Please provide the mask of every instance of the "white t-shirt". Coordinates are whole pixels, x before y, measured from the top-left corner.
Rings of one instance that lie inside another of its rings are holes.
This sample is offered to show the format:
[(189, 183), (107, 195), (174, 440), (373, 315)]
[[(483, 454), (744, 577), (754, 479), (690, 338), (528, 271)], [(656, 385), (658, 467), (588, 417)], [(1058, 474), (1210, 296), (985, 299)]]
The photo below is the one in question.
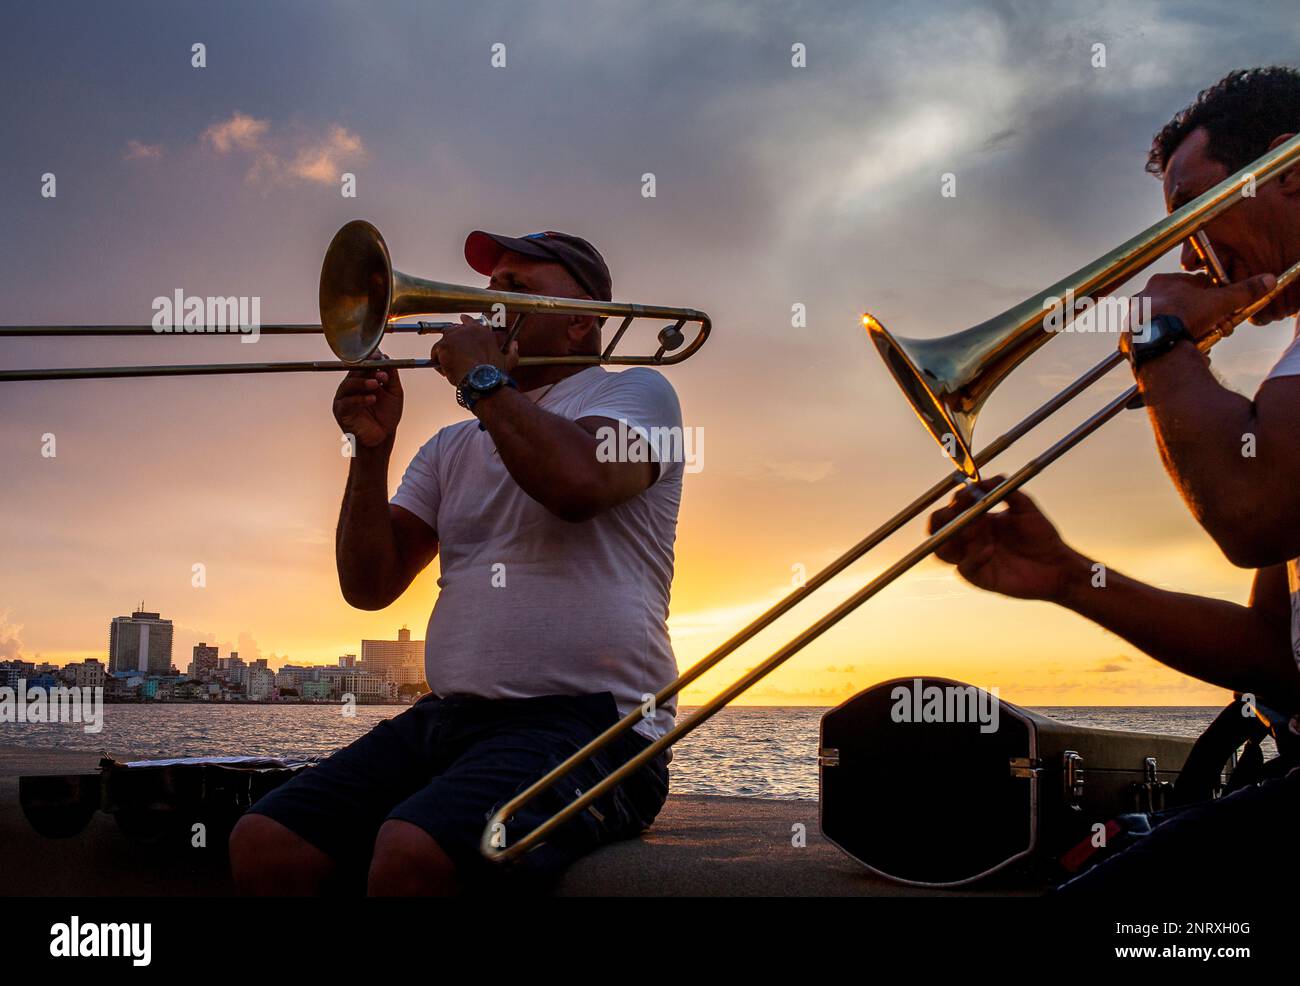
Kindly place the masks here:
[[(1288, 587), (1291, 601), (1291, 634), (1294, 657), (1300, 665), (1300, 557), (1287, 562)], [(1283, 353), (1266, 378), (1271, 379), (1279, 377), (1300, 376), (1300, 334)], [(1300, 324), (1296, 329), (1300, 332)]]
[[(675, 534), (685, 463), (661, 460), (657, 446), (650, 451), (659, 465), (657, 478), (642, 494), (577, 525), (554, 516), (522, 490), (503, 465), (490, 436), (473, 418), (441, 429), (413, 458), (391, 502), (415, 514), (437, 532), (440, 544), (440, 591), (427, 626), (425, 659), (426, 679), (434, 694), (510, 698), (612, 692), (621, 714), (627, 714), (677, 675), (667, 627)], [(681, 410), (671, 383), (658, 371), (642, 366), (615, 373), (597, 365), (527, 394), (544, 410), (571, 420), (594, 416), (626, 422), (629, 429), (681, 429)], [(634, 729), (653, 739), (674, 725), (675, 698)]]

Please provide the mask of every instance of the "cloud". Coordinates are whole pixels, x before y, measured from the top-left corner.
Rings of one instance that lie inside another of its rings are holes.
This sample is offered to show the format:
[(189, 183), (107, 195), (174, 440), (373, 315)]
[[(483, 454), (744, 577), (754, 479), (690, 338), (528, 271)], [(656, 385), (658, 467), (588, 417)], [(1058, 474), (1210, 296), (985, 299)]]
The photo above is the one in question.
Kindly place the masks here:
[(9, 622), (9, 614), (7, 611), (0, 615), (0, 660), (16, 660), (22, 655), (22, 642), (19, 636), (22, 630), (22, 625)]
[(238, 636), (238, 647), (227, 647), (228, 650), (237, 652), (242, 660), (249, 664), (259, 659), (263, 656), (260, 648), (252, 634), (247, 631), (241, 631)]
[(201, 142), (220, 155), (243, 155), (251, 158), (245, 180), (253, 184), (280, 185), (301, 182), (331, 184), (338, 181), (348, 162), (362, 159), (366, 153), (361, 137), (338, 124), (331, 124), (324, 134), (316, 134), (300, 129), (274, 130), (271, 122), (236, 111), (230, 118), (211, 125), (201, 134)]
[(236, 150), (245, 151), (257, 150), (260, 146), (264, 136), (270, 129), (270, 121), (257, 119), (236, 110), (229, 119), (212, 125), (201, 135), (201, 139), (209, 144), (220, 154), (226, 154)]
[(324, 140), (301, 148), (288, 167), (290, 175), (310, 181), (322, 183), (332, 183), (338, 180), (344, 158), (357, 156), (363, 153), (362, 140), (339, 125), (333, 125)]
[(123, 156), (123, 160), (157, 160), (163, 156), (163, 149), (161, 145), (151, 145), (133, 139), (127, 141), (127, 148)]

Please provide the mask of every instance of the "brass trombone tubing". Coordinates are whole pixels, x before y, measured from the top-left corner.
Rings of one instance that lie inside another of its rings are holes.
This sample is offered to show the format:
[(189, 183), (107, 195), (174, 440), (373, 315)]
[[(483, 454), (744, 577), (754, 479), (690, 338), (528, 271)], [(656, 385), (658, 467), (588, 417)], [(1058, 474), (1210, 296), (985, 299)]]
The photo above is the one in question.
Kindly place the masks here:
[(433, 361), (428, 358), (368, 360), (357, 363), (347, 363), (340, 361), (294, 361), (251, 363), (180, 364), (80, 367), (65, 367), (54, 369), (8, 370), (0, 371), (0, 383), (20, 381), (165, 377), (300, 372), (334, 372), (376, 369), (418, 369), (433, 368)]
[[(525, 853), (670, 746), (680, 740), (930, 554), (1134, 402), (1139, 392), (1133, 385), (1039, 455), (1034, 458), (808, 628), (643, 750), (523, 837), (507, 845), (498, 845), (507, 819), (643, 718), (640, 709), (629, 713), (492, 814), (481, 836), (480, 853), (493, 862), (503, 863)], [(940, 498), (948, 490), (969, 480), (960, 467), (938, 482), (846, 552), (706, 656), (655, 695), (656, 706), (672, 697)], [(1125, 357), (1116, 350), (976, 454), (982, 466), (1122, 363)], [(1232, 333), (1234, 327), (1264, 308), (1300, 277), (1299, 262), (1280, 275), (1274, 288), (1265, 296), (1229, 317), (1198, 344), (1204, 352)]]
[[(432, 361), (427, 359), (373, 360), (350, 364), (339, 361), (286, 361), (251, 363), (178, 364), (43, 368), (0, 370), (0, 383), (38, 380), (89, 379), (240, 374), (284, 372), (322, 372), (384, 368), (395, 369), (432, 367)], [(182, 329), (161, 330), (151, 325), (131, 325), (104, 324), (98, 325), (23, 326), (15, 325), (0, 326), (0, 337), (173, 336), (205, 336), (250, 335), (254, 332), (232, 327), (228, 330), (187, 332)], [(258, 334), (279, 335), (318, 334), (322, 332), (320, 324), (266, 324), (255, 329)], [(395, 323), (387, 326), (385, 332), (426, 334), (441, 331), (443, 324)]]
[[(621, 303), (552, 298), (483, 290), (481, 294), (492, 299), (486, 310), (506, 299), (516, 317), (509, 336), (512, 340), (524, 315), (534, 312), (570, 310), (587, 314), (603, 313), (607, 317), (623, 318), (615, 337), (600, 355), (522, 356), (518, 365), (633, 365), (668, 366), (685, 361), (703, 345), (711, 330), (710, 316), (695, 310)], [(370, 359), (354, 363), (340, 361), (283, 361), (279, 362), (140, 365), (113, 367), (71, 367), (0, 370), (0, 383), (20, 381), (241, 374), (287, 372), (336, 372), (357, 369), (433, 369), (432, 359)], [(672, 320), (674, 330), (689, 322), (699, 322), (699, 331), (686, 347), (671, 353), (663, 340), (653, 356), (623, 356), (612, 351), (633, 320), (639, 318)], [(162, 331), (150, 325), (66, 325), (54, 326), (0, 325), (0, 337), (163, 336), (215, 336), (252, 334), (234, 328), (221, 332), (186, 332), (180, 328)], [(385, 333), (429, 334), (443, 331), (453, 323), (391, 323), (385, 329)], [(320, 324), (275, 324), (260, 327), (257, 332), (270, 335), (314, 334), (322, 331)], [(469, 293), (479, 289), (460, 288), (476, 306), (484, 300)]]
[[(267, 334), (320, 334), (323, 327), (318, 323), (260, 325), (256, 329), (234, 326), (218, 330), (203, 330), (188, 331), (183, 328), (159, 328), (149, 324), (48, 325), (0, 325), (0, 337), (29, 337), (136, 336), (207, 336)], [(399, 327), (393, 326), (387, 331), (393, 331)]]

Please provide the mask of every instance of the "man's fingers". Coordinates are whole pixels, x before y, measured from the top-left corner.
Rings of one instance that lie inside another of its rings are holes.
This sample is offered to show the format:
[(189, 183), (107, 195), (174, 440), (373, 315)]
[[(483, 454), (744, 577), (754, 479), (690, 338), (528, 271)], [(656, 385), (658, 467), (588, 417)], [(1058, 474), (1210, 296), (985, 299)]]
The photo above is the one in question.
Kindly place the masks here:
[(968, 581), (975, 582), (975, 576), (987, 565), (994, 555), (996, 550), (995, 545), (990, 541), (986, 541), (967, 553), (966, 557), (961, 560), (957, 567), (958, 573)]
[(963, 561), (968, 549), (969, 534), (965, 531), (960, 535), (951, 538), (940, 546), (935, 552), (935, 556), (945, 563), (957, 565)]
[(336, 396), (340, 397), (366, 393), (368, 389), (368, 379), (363, 377), (353, 377), (350, 373), (340, 384), (336, 391)]
[(1020, 489), (1016, 489), (1007, 494), (1003, 501), (1010, 513), (1041, 513), (1040, 509), (1034, 500)]
[(973, 522), (961, 531), (951, 536), (935, 550), (935, 555), (941, 560), (950, 564), (960, 565), (966, 561), (972, 554), (991, 542), (992, 538), (986, 521), (982, 518)]
[(1225, 304), (1229, 306), (1228, 311), (1235, 312), (1247, 306), (1267, 294), (1276, 284), (1276, 277), (1269, 272), (1219, 287), (1218, 291)]
[(954, 493), (947, 506), (933, 512), (928, 520), (928, 533), (932, 534), (944, 526), (976, 501), (978, 493), (986, 493), (1005, 477), (997, 476), (959, 487)]
[(375, 394), (363, 394), (336, 398), (334, 404), (336, 410), (342, 412), (356, 410), (372, 405), (378, 400)]
[(368, 374), (364, 376), (354, 376), (350, 373), (340, 384), (336, 392), (336, 397), (350, 396), (358, 394), (375, 393), (383, 386), (382, 382), (374, 376)]
[(955, 503), (951, 503), (950, 505), (935, 511), (929, 516), (927, 527), (927, 533), (932, 534), (947, 524), (961, 509), (959, 505)]

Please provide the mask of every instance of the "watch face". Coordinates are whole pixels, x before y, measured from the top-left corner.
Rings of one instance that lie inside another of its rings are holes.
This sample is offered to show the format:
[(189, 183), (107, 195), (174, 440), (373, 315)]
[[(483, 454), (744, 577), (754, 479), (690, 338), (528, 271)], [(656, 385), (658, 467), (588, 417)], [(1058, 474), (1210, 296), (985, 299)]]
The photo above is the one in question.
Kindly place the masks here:
[(1148, 350), (1158, 348), (1161, 342), (1170, 332), (1171, 328), (1164, 315), (1156, 315), (1147, 322), (1142, 331), (1134, 334), (1133, 339), (1134, 348), (1138, 350)]
[(499, 369), (486, 363), (472, 369), (469, 374), (467, 382), (476, 390), (481, 390), (492, 386), (496, 384), (500, 375)]

